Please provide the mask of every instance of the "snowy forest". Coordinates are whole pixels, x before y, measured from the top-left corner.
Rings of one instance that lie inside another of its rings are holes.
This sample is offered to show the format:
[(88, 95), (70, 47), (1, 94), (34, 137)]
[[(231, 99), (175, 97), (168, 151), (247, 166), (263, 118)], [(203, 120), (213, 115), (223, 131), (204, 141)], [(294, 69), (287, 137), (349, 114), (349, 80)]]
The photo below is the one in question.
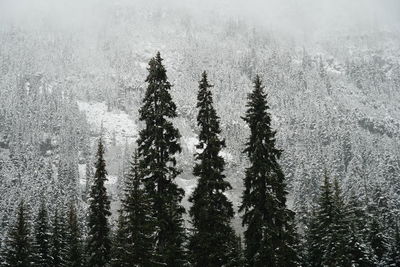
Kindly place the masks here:
[(396, 0), (286, 0), (170, 0), (0, 0), (0, 266), (87, 267), (239, 267), (400, 266), (400, 3)]

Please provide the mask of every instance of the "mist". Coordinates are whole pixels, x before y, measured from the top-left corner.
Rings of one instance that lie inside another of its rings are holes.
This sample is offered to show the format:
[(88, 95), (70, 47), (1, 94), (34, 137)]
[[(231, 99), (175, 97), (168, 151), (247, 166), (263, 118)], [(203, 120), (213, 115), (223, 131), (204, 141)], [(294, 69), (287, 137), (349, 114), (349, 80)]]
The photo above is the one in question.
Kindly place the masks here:
[(298, 42), (316, 41), (330, 36), (381, 31), (400, 31), (400, 2), (395, 0), (355, 0), (351, 1), (343, 0), (330, 1), (326, 0), (288, 0), (284, 1), (274, 0), (253, 0), (249, 1), (237, 0), (204, 1), (192, 0), (153, 1), (131, 0), (118, 0), (114, 1), (98, 0), (88, 0), (84, 1), (74, 0), (39, 0), (35, 1), (25, 0), (0, 0), (0, 13), (1, 29), (9, 26), (40, 29), (51, 28), (57, 31), (75, 31), (84, 29), (85, 31), (98, 33), (106, 23), (111, 7), (120, 6), (135, 10), (173, 10), (173, 14), (178, 17), (183, 15), (202, 23), (207, 23), (212, 19), (217, 21), (225, 19), (241, 19), (257, 28), (261, 27), (269, 32), (289, 38), (293, 38)]

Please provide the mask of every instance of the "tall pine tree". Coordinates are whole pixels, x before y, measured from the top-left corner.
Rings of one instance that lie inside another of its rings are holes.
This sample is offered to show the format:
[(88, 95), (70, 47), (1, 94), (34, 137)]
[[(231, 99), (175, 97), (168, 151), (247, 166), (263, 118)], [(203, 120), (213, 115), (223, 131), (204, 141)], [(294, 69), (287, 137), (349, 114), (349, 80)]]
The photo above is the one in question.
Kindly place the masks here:
[(394, 232), (394, 237), (392, 241), (391, 247), (390, 258), (390, 266), (396, 266), (396, 267), (400, 266), (400, 232), (397, 220), (396, 222)]
[(278, 162), (282, 151), (275, 147), (275, 136), (276, 132), (271, 129), (271, 119), (264, 89), (260, 77), (257, 75), (254, 81), (254, 90), (249, 94), (246, 114), (244, 118), (250, 129), (250, 135), (244, 152), (248, 157), (251, 166), (246, 169), (242, 202), (239, 211), (243, 212), (242, 223), (247, 228), (244, 233), (245, 241), (245, 255), (248, 266), (291, 266), (296, 265), (298, 259), (295, 247), (296, 241), (296, 235), (294, 227), (294, 213), (286, 207), (286, 197), (287, 193), (284, 175)]
[(32, 241), (30, 235), (30, 228), (27, 208), (23, 201), (21, 201), (17, 209), (16, 220), (15, 224), (11, 226), (9, 233), (5, 242), (4, 253), (4, 262), (2, 266), (17, 267), (27, 267), (32, 266), (33, 259), (32, 246)]
[(318, 200), (318, 204), (315, 212), (310, 220), (308, 233), (307, 237), (308, 249), (307, 257), (308, 261), (308, 266), (324, 266), (322, 265), (332, 266), (331, 258), (326, 254), (328, 253), (327, 249), (332, 242), (332, 228), (335, 210), (334, 207), (334, 192), (329, 178), (326, 174), (320, 189), (320, 196)]
[(92, 267), (103, 267), (108, 265), (110, 261), (111, 240), (109, 235), (110, 229), (108, 218), (111, 214), (110, 209), (110, 202), (107, 195), (107, 191), (105, 187), (105, 182), (107, 178), (106, 164), (104, 158), (104, 148), (101, 137), (98, 144), (96, 168), (95, 174), (93, 179), (93, 183), (91, 187), (89, 203), (89, 214), (88, 223), (89, 231), (86, 252), (88, 256), (87, 266)]
[(137, 151), (135, 151), (129, 172), (127, 176), (126, 181), (118, 225), (117, 233), (115, 238), (113, 266), (136, 266), (141, 267), (152, 266), (156, 266), (156, 259), (154, 254), (156, 225), (156, 220), (152, 206), (151, 199), (148, 194), (144, 189), (143, 182), (143, 178), (139, 166), (139, 160)]
[(130, 267), (130, 260), (128, 250), (128, 239), (129, 237), (125, 234), (127, 233), (126, 228), (126, 224), (125, 217), (121, 209), (117, 221), (117, 228), (114, 234), (112, 241), (113, 242), (111, 252), (111, 267)]
[(333, 197), (333, 215), (331, 229), (332, 237), (331, 242), (328, 246), (326, 250), (326, 258), (332, 258), (328, 261), (334, 263), (334, 266), (352, 266), (352, 260), (350, 252), (350, 248), (348, 244), (351, 234), (350, 228), (349, 215), (347, 206), (344, 202), (338, 180), (335, 177), (333, 185), (334, 192)]
[(79, 267), (83, 266), (83, 253), (82, 249), (83, 249), (81, 233), (80, 226), (78, 220), (78, 215), (75, 206), (73, 202), (71, 202), (69, 208), (67, 220), (66, 233), (66, 252), (65, 259), (66, 263), (65, 265), (69, 267)]
[(338, 182), (335, 178), (333, 185), (330, 181), (329, 177), (325, 175), (318, 202), (316, 209), (311, 217), (306, 237), (307, 241), (307, 249), (306, 266), (373, 266), (371, 260), (369, 249), (362, 237), (365, 224), (362, 224), (364, 214), (354, 199), (351, 200), (349, 204), (345, 203)]
[(352, 264), (355, 266), (364, 266), (366, 267), (373, 266), (372, 255), (373, 255), (372, 250), (368, 243), (366, 239), (366, 216), (364, 208), (361, 202), (356, 195), (352, 192), (350, 196), (346, 211), (347, 213), (346, 217), (350, 230), (349, 236), (347, 240), (347, 244), (349, 256), (352, 260)]
[(66, 232), (64, 219), (63, 212), (60, 213), (56, 208), (53, 218), (52, 223), (51, 247), (52, 266), (56, 267), (60, 267), (65, 265), (66, 255)]
[(373, 217), (370, 223), (368, 239), (374, 255), (374, 264), (377, 266), (382, 266), (385, 264), (385, 260), (384, 256), (386, 256), (387, 250), (386, 238), (384, 235), (383, 230), (381, 224), (377, 219), (376, 217)]
[(222, 156), (220, 155), (221, 149), (225, 147), (225, 142), (220, 136), (221, 131), (219, 123), (220, 121), (213, 106), (213, 100), (210, 88), (213, 86), (208, 83), (206, 72), (203, 72), (199, 87), (197, 107), (199, 111), (197, 118), (197, 123), (200, 128), (199, 139), (199, 143), (196, 147), (200, 152), (195, 155), (197, 161), (194, 167), (193, 174), (199, 178), (197, 186), (189, 199), (192, 204), (190, 211), (193, 227), (193, 232), (189, 243), (192, 265), (196, 267), (209, 266), (209, 267), (228, 266), (234, 266), (233, 264), (235, 259), (232, 255), (238, 255), (237, 246), (237, 240), (235, 233), (230, 224), (234, 214), (232, 204), (228, 199), (224, 193), (231, 188), (230, 182), (225, 181), (224, 168), (225, 162)]
[(168, 266), (172, 266), (177, 267), (185, 265), (187, 261), (185, 253), (184, 244), (186, 237), (184, 226), (184, 221), (182, 217), (185, 212), (184, 208), (180, 203), (184, 195), (184, 190), (178, 187), (174, 180), (181, 171), (177, 169), (175, 154), (181, 152), (181, 147), (178, 141), (180, 134), (178, 130), (173, 125), (172, 120), (177, 116), (176, 111), (176, 106), (171, 97), (170, 93), (171, 85), (167, 78), (166, 71), (162, 63), (162, 60), (159, 51), (156, 56), (150, 60), (148, 69), (149, 73), (146, 79), (148, 85), (143, 102), (143, 105), (140, 110), (140, 120), (145, 123), (144, 129), (140, 130), (138, 142), (138, 151), (141, 158), (140, 163), (140, 167), (143, 172), (145, 187), (151, 199), (156, 218), (157, 229), (156, 238), (156, 249), (159, 256), (158, 261)]
[(34, 241), (35, 261), (35, 266), (46, 267), (52, 267), (51, 248), (51, 235), (49, 223), (49, 219), (48, 215), (47, 208), (44, 201), (42, 201), (40, 206), (35, 224), (35, 231), (34, 235), (35, 239)]

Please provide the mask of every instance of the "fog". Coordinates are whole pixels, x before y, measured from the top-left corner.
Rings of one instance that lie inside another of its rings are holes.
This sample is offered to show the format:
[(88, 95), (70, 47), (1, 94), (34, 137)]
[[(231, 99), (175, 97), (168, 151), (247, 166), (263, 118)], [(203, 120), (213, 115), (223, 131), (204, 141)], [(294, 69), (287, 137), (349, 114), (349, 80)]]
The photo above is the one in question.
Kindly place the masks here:
[(146, 9), (150, 10), (165, 9), (172, 9), (177, 16), (183, 15), (188, 16), (201, 22), (209, 21), (210, 17), (218, 18), (235, 18), (242, 19), (256, 27), (263, 27), (269, 31), (293, 38), (299, 41), (317, 40), (331, 34), (350, 34), (354, 32), (387, 31), (400, 31), (400, 0), (289, 0), (284, 1), (274, 0), (201, 0), (171, 0), (167, 1), (161, 0), (118, 0), (114, 1), (100, 0), (35, 0), (0, 0), (0, 29), (8, 26), (27, 27), (52, 27), (56, 30), (75, 30), (84, 28), (90, 31), (99, 31), (106, 21), (107, 14), (112, 6), (120, 5), (138, 10)]

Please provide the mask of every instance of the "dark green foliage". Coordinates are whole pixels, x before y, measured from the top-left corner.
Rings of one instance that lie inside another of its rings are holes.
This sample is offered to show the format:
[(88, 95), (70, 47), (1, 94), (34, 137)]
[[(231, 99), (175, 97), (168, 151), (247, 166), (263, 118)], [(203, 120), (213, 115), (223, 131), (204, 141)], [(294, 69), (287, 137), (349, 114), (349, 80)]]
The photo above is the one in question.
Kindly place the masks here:
[(77, 212), (73, 203), (71, 202), (68, 213), (67, 221), (66, 234), (66, 253), (65, 258), (66, 262), (65, 266), (70, 267), (79, 267), (83, 266), (83, 249), (80, 226), (78, 221), (78, 217)]
[(254, 89), (248, 98), (247, 110), (244, 119), (247, 123), (250, 129), (250, 136), (247, 143), (244, 152), (248, 157), (250, 164), (246, 171), (242, 201), (239, 212), (243, 212), (243, 225), (247, 228), (244, 233), (246, 247), (245, 254), (248, 266), (292, 266), (296, 264), (298, 260), (297, 254), (295, 250), (296, 239), (293, 221), (294, 213), (286, 208), (286, 197), (287, 193), (284, 175), (278, 162), (282, 151), (275, 148), (275, 132), (271, 128), (271, 118), (268, 110), (269, 108), (261, 81), (260, 77), (256, 76), (254, 83)]
[(56, 267), (61, 266), (65, 266), (66, 254), (66, 234), (65, 217), (56, 209), (53, 217), (52, 224), (51, 247), (52, 266)]
[(130, 171), (127, 176), (122, 205), (118, 222), (118, 227), (114, 242), (113, 257), (112, 266), (155, 266), (154, 248), (156, 228), (156, 217), (155, 219), (151, 200), (148, 194), (144, 189), (143, 182), (143, 178), (139, 168), (139, 160), (137, 152), (135, 151)]
[(326, 250), (324, 254), (325, 258), (324, 259), (325, 264), (331, 264), (328, 266), (351, 266), (352, 260), (350, 257), (350, 248), (348, 245), (350, 238), (350, 225), (347, 208), (347, 205), (345, 205), (339, 185), (337, 179), (335, 179), (333, 184), (334, 188), (333, 195), (333, 210), (332, 224), (328, 227), (331, 227), (331, 238), (327, 244)]
[(49, 224), (49, 219), (48, 215), (47, 208), (44, 201), (42, 201), (39, 210), (35, 224), (35, 231), (34, 235), (35, 239), (34, 241), (35, 261), (35, 266), (46, 267), (52, 267), (51, 248), (51, 236)]
[(128, 237), (126, 234), (126, 223), (125, 218), (121, 210), (120, 209), (117, 224), (117, 229), (113, 237), (113, 242), (111, 252), (111, 266), (116, 267), (127, 267), (131, 266), (129, 262), (131, 260), (129, 256), (127, 248), (128, 246)]
[(322, 257), (321, 259), (322, 252), (321, 241), (319, 231), (318, 223), (316, 219), (317, 215), (316, 211), (313, 211), (309, 216), (306, 221), (305, 240), (304, 247), (306, 251), (303, 261), (304, 261), (303, 265), (310, 267), (316, 267), (321, 266), (322, 262)]
[(30, 230), (27, 207), (25, 205), (23, 201), (21, 201), (17, 209), (16, 219), (15, 223), (11, 227), (8, 234), (6, 241), (5, 239), (4, 256), (4, 264), (1, 266), (18, 267), (25, 267), (32, 266), (33, 260), (32, 246), (32, 242), (30, 236)]
[(387, 248), (386, 239), (384, 235), (379, 221), (374, 217), (373, 217), (370, 224), (369, 229), (369, 235), (368, 237), (370, 245), (374, 254), (375, 259), (375, 264), (377, 265), (381, 264), (387, 251)]
[(187, 261), (184, 248), (185, 237), (184, 222), (182, 217), (186, 210), (180, 204), (185, 192), (175, 184), (174, 180), (180, 172), (176, 167), (176, 161), (175, 154), (181, 152), (181, 148), (178, 140), (180, 137), (179, 131), (173, 126), (172, 119), (176, 117), (176, 106), (173, 101), (169, 92), (171, 86), (167, 78), (166, 71), (162, 63), (162, 59), (159, 52), (156, 56), (150, 60), (148, 69), (149, 73), (146, 79), (148, 85), (142, 107), (139, 112), (141, 121), (145, 123), (144, 129), (140, 131), (138, 142), (138, 151), (141, 158), (140, 162), (140, 166), (144, 179), (145, 187), (151, 199), (156, 218), (156, 224), (157, 228), (156, 237), (156, 252), (159, 256), (158, 261), (167, 265), (177, 267), (185, 265)]
[(329, 178), (326, 174), (320, 190), (320, 197), (318, 201), (318, 205), (314, 216), (311, 220), (309, 227), (309, 233), (308, 240), (309, 244), (308, 259), (311, 266), (321, 266), (325, 264), (329, 266), (334, 263), (332, 258), (327, 254), (332, 252), (326, 250), (333, 244), (333, 222), (335, 214), (335, 207), (334, 192)]
[(335, 179), (333, 186), (326, 174), (325, 176), (317, 208), (309, 220), (308, 230), (306, 238), (307, 249), (306, 266), (373, 266), (370, 255), (370, 252), (366, 242), (363, 237), (365, 215), (355, 198), (350, 199), (349, 204), (345, 203), (337, 180)]
[(197, 186), (189, 199), (189, 201), (193, 204), (190, 210), (190, 215), (192, 219), (193, 231), (190, 241), (189, 246), (191, 253), (191, 261), (193, 266), (207, 266), (211, 267), (224, 266), (239, 266), (235, 260), (239, 252), (237, 246), (238, 242), (230, 223), (234, 215), (232, 204), (224, 194), (227, 190), (231, 189), (231, 185), (225, 179), (224, 170), (225, 162), (220, 153), (221, 149), (225, 147), (225, 141), (220, 138), (221, 128), (220, 130), (219, 119), (213, 106), (212, 94), (210, 90), (211, 86), (208, 82), (206, 72), (203, 72), (199, 87), (197, 107), (199, 111), (197, 118), (197, 123), (200, 128), (199, 139), (199, 144), (195, 147), (202, 151), (195, 155), (197, 161), (194, 167), (193, 174), (199, 178)]
[(347, 205), (347, 221), (350, 228), (349, 236), (347, 241), (347, 245), (349, 249), (349, 256), (352, 260), (354, 266), (373, 266), (372, 256), (372, 252), (370, 247), (365, 237), (366, 235), (366, 227), (367, 222), (366, 215), (364, 209), (358, 199), (353, 195), (351, 195), (349, 202)]
[(238, 236), (237, 239), (236, 247), (234, 250), (235, 255), (232, 256), (233, 261), (232, 262), (232, 266), (237, 266), (244, 267), (246, 262), (245, 260), (244, 253), (243, 249), (242, 240), (240, 236)]
[(89, 231), (86, 251), (88, 258), (87, 266), (92, 267), (100, 267), (107, 266), (110, 260), (111, 241), (109, 236), (110, 228), (108, 218), (111, 215), (110, 210), (110, 202), (107, 195), (107, 191), (104, 184), (107, 178), (106, 164), (104, 158), (104, 147), (102, 143), (102, 139), (100, 138), (98, 145), (96, 169), (91, 188), (89, 203), (89, 214), (88, 223)]
[(397, 221), (395, 227), (394, 231), (394, 235), (391, 247), (390, 260), (390, 266), (396, 266), (396, 267), (400, 266), (400, 232), (398, 224), (398, 222)]

